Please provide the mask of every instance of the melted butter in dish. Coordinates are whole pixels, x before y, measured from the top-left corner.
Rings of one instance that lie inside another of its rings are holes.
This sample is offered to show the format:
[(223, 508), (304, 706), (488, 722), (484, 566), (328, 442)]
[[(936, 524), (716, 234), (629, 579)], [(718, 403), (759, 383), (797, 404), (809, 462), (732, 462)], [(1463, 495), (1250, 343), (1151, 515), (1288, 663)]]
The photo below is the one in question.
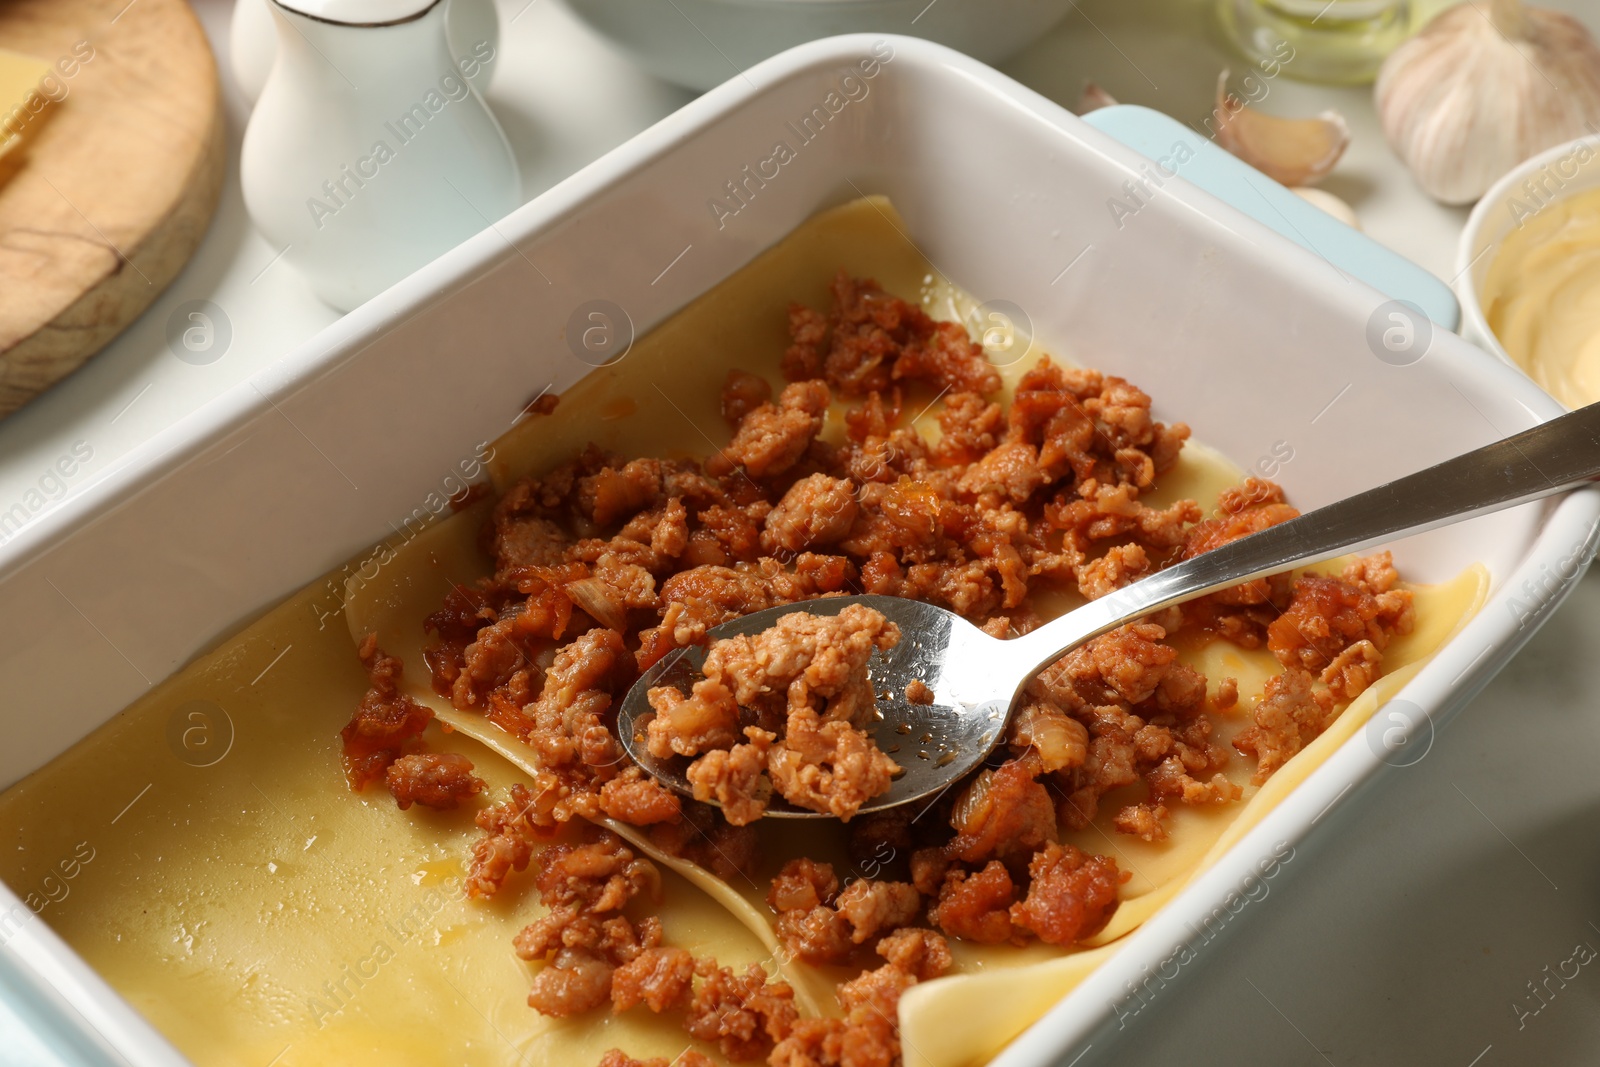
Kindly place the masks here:
[[(399, 812), (380, 786), (352, 796), (340, 768), (337, 735), (366, 686), (351, 634), (377, 633), (380, 646), (404, 662), (406, 690), (459, 730), (428, 729), (429, 748), (467, 754), (493, 794), (528, 776), (527, 746), (460, 716), (427, 685), (422, 622), (453, 582), (469, 582), (493, 568), (476, 546), (481, 506), (389, 543), (347, 583), (344, 626), (321, 583), (309, 587), (166, 682), (59, 758), (0, 797), (0, 818), (15, 829), (0, 857), (0, 877), (200, 1067), (324, 1064), (593, 1064), (612, 1046), (638, 1056), (677, 1057), (688, 1041), (673, 1021), (639, 1010), (549, 1019), (526, 1006), (530, 967), (512, 955), (511, 937), (542, 910), (528, 878), (513, 878), (490, 903), (464, 901), (459, 888), (475, 834), (471, 810)], [(861, 202), (819, 216), (639, 341), (624, 360), (596, 371), (565, 395), (554, 414), (528, 419), (494, 444), (488, 466), (500, 491), (526, 472), (545, 470), (592, 442), (624, 456), (701, 455), (728, 439), (716, 402), (727, 370), (741, 364), (777, 379), (789, 301), (823, 308), (835, 270), (877, 279), (890, 293), (917, 294), (935, 317), (969, 319), (974, 302), (934, 274), (879, 203)], [(1236, 804), (1173, 811), (1168, 840), (1148, 843), (1112, 829), (1110, 799), (1092, 825), (1064, 836), (1087, 851), (1110, 853), (1130, 875), (1111, 923), (1082, 948), (955, 943), (956, 971), (912, 988), (899, 1005), (906, 1064), (922, 1067), (980, 1064), (1039, 1016), (1329, 756), (1483, 601), (1485, 573), (1475, 568), (1438, 587), (1415, 587), (1417, 627), (1385, 649), (1383, 677), (1262, 786), (1251, 785), (1252, 761), (1236, 758), (1226, 772), (1245, 794)], [(738, 967), (753, 961), (777, 971), (764, 884), (708, 884), (705, 872), (666, 870), (659, 905), (670, 942)], [(1219, 642), (1180, 648), (1180, 658), (1210, 678), (1237, 678), (1241, 707), (1223, 723), (1224, 741), (1244, 725), (1266, 679), (1279, 668), (1270, 653)], [(1192, 442), (1146, 503), (1213, 499), (1241, 475), (1224, 457)], [(769, 869), (798, 854), (846, 865), (840, 834), (770, 822), (761, 828)], [(781, 960), (802, 1005), (830, 1011), (837, 972)], [(930, 437), (939, 431), (931, 408), (917, 424)], [(1004, 368), (1008, 391), (1028, 361)], [(843, 437), (836, 411), (823, 434)]]

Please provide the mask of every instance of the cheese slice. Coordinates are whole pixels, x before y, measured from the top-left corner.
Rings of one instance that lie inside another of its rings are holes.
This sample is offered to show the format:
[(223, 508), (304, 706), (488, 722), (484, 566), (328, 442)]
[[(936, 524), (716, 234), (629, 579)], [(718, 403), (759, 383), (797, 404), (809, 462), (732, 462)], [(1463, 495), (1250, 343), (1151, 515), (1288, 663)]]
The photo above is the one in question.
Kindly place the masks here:
[(53, 69), (48, 61), (0, 47), (0, 182), (13, 167), (19, 152), (52, 112), (50, 99), (40, 91), (40, 83)]

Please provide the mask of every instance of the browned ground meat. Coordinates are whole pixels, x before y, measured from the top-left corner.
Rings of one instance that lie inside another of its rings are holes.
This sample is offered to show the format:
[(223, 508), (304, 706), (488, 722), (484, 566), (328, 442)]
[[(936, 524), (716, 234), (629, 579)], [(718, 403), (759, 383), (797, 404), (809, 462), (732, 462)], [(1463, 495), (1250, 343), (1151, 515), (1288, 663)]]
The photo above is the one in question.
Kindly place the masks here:
[(889, 1067), (900, 1062), (900, 1044), (897, 1025), (898, 998), (912, 985), (941, 976), (951, 967), (952, 959), (946, 940), (935, 931), (905, 927), (881, 939), (876, 952), (889, 962), (840, 986), (837, 995), (843, 1017), (798, 1020), (787, 1037), (774, 1048), (768, 1062), (773, 1067)]
[[(1183, 558), (1190, 558), (1298, 516), (1298, 510), (1286, 503), (1280, 486), (1250, 476), (1239, 486), (1225, 490), (1219, 499), (1219, 514), (1195, 525), (1185, 536)], [(1288, 583), (1285, 577), (1256, 580), (1212, 596), (1215, 603), (1236, 605), (1262, 603), (1273, 598)]]
[(790, 380), (803, 380), (822, 377), (822, 354), (820, 347), (828, 336), (828, 318), (817, 311), (794, 302), (788, 312), (791, 343), (782, 360), (781, 367), (784, 377)]
[(665, 1058), (655, 1057), (645, 1060), (639, 1060), (631, 1057), (619, 1049), (611, 1049), (603, 1054), (597, 1067), (716, 1067), (716, 1063), (704, 1054), (692, 1048), (688, 1048), (669, 1061)]
[(972, 463), (992, 450), (1005, 430), (1005, 413), (1000, 404), (988, 400), (977, 392), (958, 391), (947, 394), (939, 418), (941, 438), (936, 447), (936, 456), (945, 465), (953, 466)]
[(536, 821), (540, 814), (535, 795), (529, 788), (519, 783), (512, 785), (507, 800), (481, 809), (475, 817), (476, 823), (485, 833), (474, 846), (472, 862), (465, 882), (468, 897), (487, 898), (497, 893), (511, 872), (525, 870), (537, 845), (553, 836), (555, 825), (541, 825)]
[(390, 765), (386, 773), (386, 782), (400, 809), (407, 810), (414, 802), (438, 810), (453, 810), (464, 799), (477, 795), (486, 787), (484, 781), (472, 774), (473, 764), (466, 756), (450, 753), (427, 753), (402, 756)]
[(694, 756), (708, 750), (726, 748), (736, 743), (739, 709), (731, 691), (720, 680), (705, 678), (696, 682), (689, 697), (673, 686), (657, 686), (648, 690), (647, 696), (654, 713), (646, 726), (647, 749), (656, 759), (665, 759), (675, 755)]
[[(1241, 794), (1221, 773), (1229, 758), (1227, 749), (1210, 739), (1214, 726), (1209, 716), (1206, 679), (1178, 660), (1162, 624), (1141, 623), (1119, 629), (1073, 652), (1041, 674), (1031, 689), (1084, 727), (1088, 742), (1084, 759), (1051, 775), (1050, 781), (1058, 799), (1056, 812), (1059, 822), (1074, 829), (1085, 827), (1095, 817), (1102, 795), (1144, 779), (1153, 798), (1195, 804), (1234, 800)], [(1156, 840), (1165, 830), (1152, 825), (1158, 805), (1113, 823), (1125, 832)], [(1219, 689), (1218, 706), (1230, 706), (1238, 695), (1227, 681)], [(1013, 751), (1017, 749), (1017, 731), (1032, 721), (1022, 718), (1012, 734)]]
[(947, 871), (939, 888), (937, 902), (929, 911), (929, 920), (946, 933), (956, 937), (982, 943), (997, 943), (1021, 939), (1013, 927), (1010, 912), (1015, 892), (1014, 883), (1004, 864), (992, 859), (980, 870), (975, 872), (959, 869)]
[[(794, 612), (759, 634), (735, 636), (713, 642), (704, 661), (703, 675), (688, 698), (672, 687), (653, 687), (648, 695), (655, 714), (646, 727), (647, 744), (653, 756), (701, 755), (687, 771), (697, 800), (718, 802), (730, 824), (745, 825), (761, 817), (774, 790), (793, 804), (849, 819), (864, 803), (887, 790), (899, 766), (855, 726), (870, 718), (876, 699), (867, 675), (871, 653), (892, 648), (901, 635), (879, 611), (853, 604), (833, 617)], [(747, 743), (733, 743), (741, 705), (783, 731), (746, 728)]]
[(850, 883), (836, 898), (835, 907), (851, 926), (851, 941), (860, 944), (887, 931), (899, 929), (913, 921), (922, 909), (921, 896), (911, 884), (861, 878)]
[(685, 773), (698, 801), (717, 803), (726, 821), (735, 826), (745, 826), (764, 816), (773, 785), (766, 775), (768, 754), (776, 735), (753, 726), (746, 729), (747, 743), (737, 744), (728, 749), (713, 749), (692, 763)]
[[(1267, 626), (1279, 615), (1288, 600), (1293, 582), (1292, 575), (1282, 574), (1245, 583), (1186, 603), (1179, 609), (1187, 626), (1206, 631), (1245, 647), (1254, 648), (1265, 643)], [(1182, 557), (1189, 558), (1298, 516), (1298, 510), (1286, 503), (1280, 486), (1252, 476), (1220, 494), (1217, 515), (1193, 526), (1184, 539)]]
[(894, 931), (883, 938), (874, 950), (890, 963), (921, 981), (926, 981), (942, 976), (954, 963), (946, 939), (934, 931), (923, 928), (905, 927)]
[(708, 462), (707, 469), (716, 475), (741, 467), (750, 477), (761, 478), (781, 474), (791, 468), (806, 454), (822, 425), (822, 418), (830, 399), (829, 387), (818, 381), (802, 381), (786, 386), (776, 403), (764, 403), (748, 411), (741, 420), (729, 445)]
[(1165, 821), (1168, 815), (1168, 809), (1161, 804), (1140, 803), (1123, 807), (1114, 818), (1113, 825), (1118, 832), (1136, 836), (1148, 842), (1164, 841), (1168, 836)]
[(615, 911), (635, 895), (659, 885), (660, 875), (651, 860), (637, 856), (614, 834), (601, 830), (596, 841), (576, 846), (556, 845), (544, 849), (539, 856), (539, 869), (536, 883), (542, 899), (548, 905), (580, 904), (593, 911)]
[(714, 642), (706, 656), (701, 679), (688, 697), (671, 687), (655, 687), (648, 693), (655, 715), (646, 727), (650, 753), (662, 759), (674, 754), (693, 756), (708, 749), (727, 748), (734, 744), (740, 705), (768, 713), (775, 726), (787, 709), (818, 709), (828, 718), (860, 723), (871, 711), (875, 700), (867, 678), (867, 662), (873, 650), (891, 648), (900, 634), (879, 612), (853, 605), (835, 617), (796, 613), (783, 617), (774, 627), (753, 636), (742, 635)]
[(1118, 888), (1129, 875), (1119, 871), (1115, 860), (1101, 855), (1090, 856), (1071, 846), (1052, 843), (1033, 855), (1029, 865), (1030, 883), (1026, 897), (1011, 907), (1010, 916), (1015, 925), (1031, 931), (1048, 944), (1070, 945), (1102, 930), (1118, 906)]
[(680, 948), (651, 947), (644, 949), (632, 959), (622, 964), (613, 973), (611, 994), (614, 1010), (623, 1011), (643, 1002), (652, 1013), (660, 1014), (671, 1009), (684, 1007), (691, 992), (694, 973), (694, 959), (690, 953)]
[(806, 708), (820, 712), (825, 720), (841, 720), (861, 726), (875, 705), (867, 674), (869, 657), (876, 650), (886, 651), (899, 642), (900, 631), (877, 610), (853, 604), (834, 616), (796, 612), (783, 616), (773, 627), (753, 636), (742, 635), (714, 642), (707, 654), (704, 669), (706, 678), (719, 680), (730, 688), (738, 704), (749, 707)]
[(785, 952), (813, 964), (847, 962), (857, 946), (910, 924), (922, 910), (922, 898), (915, 885), (860, 877), (841, 890), (832, 865), (802, 858), (788, 861), (773, 880), (766, 900), (777, 914), (776, 929)]
[(1038, 761), (1026, 757), (1010, 760), (997, 769), (981, 771), (958, 797), (950, 819), (957, 836), (947, 846), (948, 855), (965, 862), (978, 862), (994, 857), (1004, 858), (1018, 852), (1028, 853), (1053, 840), (1056, 833), (1055, 806), (1046, 788), (1035, 779), (1042, 769)]
[(586, 1012), (610, 998), (614, 971), (648, 952), (659, 951), (662, 924), (652, 916), (635, 924), (623, 915), (594, 911), (572, 903), (556, 906), (545, 916), (527, 925), (513, 938), (513, 948), (521, 959), (546, 964), (533, 977), (528, 1003), (544, 1014), (561, 1017)]
[[(634, 896), (659, 897), (660, 873), (649, 860), (637, 856), (614, 835), (601, 830), (594, 841), (577, 845), (551, 845), (539, 853), (535, 886), (550, 913), (525, 927), (513, 941), (517, 953), (523, 960), (547, 962), (534, 976), (528, 1003), (544, 1014), (561, 1017), (585, 1012), (611, 999), (615, 969), (638, 961), (646, 952), (658, 952), (650, 958), (659, 962), (660, 922), (652, 917), (635, 924), (619, 913)], [(629, 992), (637, 991), (642, 999), (682, 996), (668, 989), (672, 971), (670, 961), (659, 976), (645, 963), (629, 972)]]
[(742, 975), (703, 958), (696, 963), (696, 974), (701, 980), (688, 1007), (684, 1025), (690, 1036), (717, 1045), (726, 1056), (735, 1061), (749, 1061), (761, 1058), (778, 1042), (787, 1037), (798, 1016), (793, 1003), (793, 989), (785, 983), (769, 980), (759, 965), (751, 964)]
[(637, 895), (653, 896), (659, 889), (659, 872), (609, 833), (601, 832), (592, 843), (550, 846), (540, 856), (537, 886), (549, 913), (524, 928), (513, 941), (519, 958), (545, 964), (534, 977), (528, 1003), (544, 1014), (563, 1017), (588, 1011), (609, 1000), (617, 1013), (642, 1005), (654, 1014), (681, 1013), (684, 1028), (694, 1038), (717, 1045), (726, 1056), (740, 1062), (758, 1059), (789, 1034), (797, 1015), (790, 986), (769, 979), (759, 965), (751, 965), (741, 974), (680, 948), (663, 946), (660, 920), (650, 917), (634, 923), (620, 912)]
[(522, 415), (529, 416), (549, 415), (558, 408), (560, 398), (558, 394), (551, 392), (547, 386), (528, 401), (522, 408)]
[(811, 964), (844, 964), (854, 955), (855, 944), (849, 937), (849, 924), (836, 910), (824, 904), (811, 908), (780, 912), (775, 922), (775, 932), (785, 951), (793, 957)]
[(1167, 757), (1144, 775), (1152, 797), (1158, 800), (1174, 800), (1193, 805), (1230, 802), (1240, 799), (1243, 790), (1220, 772), (1213, 774), (1209, 781), (1203, 782), (1189, 774), (1183, 759), (1178, 754)]
[(794, 553), (834, 545), (848, 535), (858, 515), (859, 506), (854, 483), (848, 479), (835, 478), (823, 473), (814, 473), (792, 485), (766, 517), (761, 542), (763, 550), (774, 555), (784, 552)]
[(1268, 680), (1263, 698), (1256, 707), (1252, 724), (1235, 737), (1233, 745), (1243, 753), (1256, 755), (1258, 768), (1253, 780), (1257, 785), (1263, 782), (1325, 728), (1332, 705), (1332, 692), (1314, 689), (1314, 676), (1302, 670), (1291, 670)]
[(1415, 623), (1411, 592), (1393, 588), (1396, 577), (1388, 552), (1351, 563), (1339, 579), (1308, 575), (1295, 580), (1292, 597), (1282, 615), (1268, 627), (1268, 647), (1287, 668), (1301, 668), (1321, 675), (1340, 700), (1354, 699), (1379, 673), (1382, 653), (1394, 635), (1409, 633)]
[(402, 668), (401, 661), (378, 650), (376, 634), (368, 634), (359, 645), (359, 656), (368, 673), (370, 686), (358, 705), (349, 723), (341, 730), (343, 766), (350, 789), (358, 792), (371, 782), (383, 777), (390, 764), (419, 745), (419, 739), (433, 717), (433, 712), (397, 691)]
[(676, 820), (681, 815), (681, 803), (678, 797), (664, 788), (653, 778), (648, 777), (638, 767), (629, 767), (616, 777), (605, 782), (600, 791), (600, 808), (606, 815), (632, 825), (641, 826)]
[(943, 389), (989, 394), (999, 387), (999, 377), (961, 324), (932, 320), (921, 308), (884, 292), (874, 281), (852, 279), (841, 270), (833, 284), (833, 308), (823, 327), (815, 313), (790, 311), (794, 343), (785, 359), (784, 373), (792, 379), (815, 376), (817, 368), (831, 385), (852, 396), (885, 391), (897, 380), (919, 379), (930, 383), (936, 392)]
[[(1228, 589), (1107, 634), (1059, 659), (1031, 684), (997, 758), (931, 802), (860, 816), (860, 808), (888, 788), (897, 766), (862, 732), (875, 708), (866, 660), (899, 637), (874, 614), (793, 615), (767, 633), (709, 648), (705, 678), (688, 693), (658, 688), (645, 741), (660, 758), (688, 758), (696, 801), (670, 794), (631, 765), (614, 732), (617, 701), (639, 674), (671, 653), (706, 642), (709, 628), (752, 611), (853, 591), (905, 596), (951, 608), (996, 638), (1028, 633), (1060, 592), (1095, 597), (1298, 514), (1276, 484), (1252, 477), (1222, 493), (1211, 515), (1192, 499), (1152, 505), (1153, 493), (1181, 456), (1189, 427), (1156, 420), (1149, 395), (1124, 379), (1043, 359), (1000, 397), (1001, 378), (960, 324), (940, 321), (868, 280), (837, 276), (829, 309), (790, 308), (781, 393), (752, 372), (730, 373), (719, 400), (732, 440), (706, 460), (616, 456), (592, 445), (550, 470), (516, 481), (491, 508), (481, 534), (494, 574), (450, 589), (425, 626), (434, 637), (424, 654), (434, 692), (531, 745), (541, 769), (481, 811), (466, 892), (486, 898), (544, 848), (534, 880), (547, 911), (517, 936), (516, 950), (536, 966), (529, 1003), (565, 1016), (603, 1006), (680, 1015), (690, 1035), (741, 1061), (767, 1056), (780, 1067), (892, 1067), (900, 1056), (894, 1009), (903, 990), (951, 966), (945, 935), (990, 943), (1080, 943), (1110, 920), (1124, 877), (1113, 860), (1061, 845), (1058, 831), (1100, 826), (1159, 843), (1178, 805), (1233, 805), (1244, 792), (1227, 775), (1236, 751), (1253, 757), (1259, 784), (1313, 739), (1381, 673), (1383, 651), (1414, 624), (1412, 603), (1386, 553), (1352, 563), (1336, 576), (1282, 575)], [(757, 968), (740, 974), (666, 944), (640, 898), (656, 891), (656, 871), (610, 836), (551, 846), (567, 822), (605, 816), (647, 828), (652, 842), (733, 882), (766, 885), (754, 826), (773, 795), (848, 819), (851, 871), (797, 860), (769, 883), (782, 950), (813, 962), (858, 966), (873, 947), (888, 962), (840, 986), (840, 1019), (796, 1020), (792, 991)], [(393, 771), (397, 801), (448, 803), (472, 794), (471, 782), (419, 750), (430, 713), (398, 692), (399, 663), (362, 642), (371, 685), (343, 736), (346, 773), (354, 789)], [(1256, 702), (1231, 677), (1208, 681), (1177, 653), (1213, 640), (1272, 651), (1284, 668)], [(1242, 708), (1251, 718), (1228, 746), (1218, 725)], [(911, 414), (934, 412), (940, 430), (925, 436)], [(914, 704), (931, 696), (913, 683), (904, 694)]]
[(863, 804), (887, 791), (900, 767), (864, 733), (842, 720), (822, 722), (816, 712), (808, 709), (790, 712), (785, 738), (772, 746), (767, 758), (768, 772), (775, 790), (792, 804), (812, 810), (831, 813), (847, 822)]
[(773, 879), (766, 899), (777, 914), (776, 929), (780, 942), (788, 953), (809, 963), (842, 963), (850, 957), (855, 945), (851, 939), (849, 922), (832, 907), (839, 887), (832, 865), (801, 858), (787, 862)]
[(1077, 567), (1076, 571), (1080, 592), (1088, 599), (1098, 599), (1147, 575), (1153, 568), (1149, 554), (1143, 546), (1135, 544), (1112, 545), (1104, 556), (1086, 561)]
[[(611, 970), (608, 980), (614, 1011), (625, 1011), (641, 1003), (654, 1013), (681, 1013), (683, 1028), (694, 1038), (717, 1046), (724, 1055), (734, 1062), (751, 1062), (765, 1058), (774, 1045), (788, 1037), (798, 1018), (790, 985), (769, 979), (759, 965), (751, 964), (742, 974), (719, 964), (712, 958), (696, 958), (682, 949), (662, 948), (652, 942), (636, 949)], [(687, 1052), (674, 1063), (711, 1064), (708, 1058)], [(614, 1049), (602, 1063), (635, 1063)]]
[[(639, 669), (644, 670), (672, 649), (701, 643), (708, 628), (750, 612), (841, 591), (851, 579), (854, 571), (845, 557), (803, 553), (794, 559), (792, 567), (770, 557), (735, 561), (719, 547), (711, 561), (701, 562), (663, 582), (659, 599), (662, 605), (661, 625), (640, 631)], [(703, 529), (690, 537), (690, 556), (695, 550), (694, 539)]]
[(1308, 575), (1295, 581), (1294, 594), (1286, 610), (1268, 629), (1268, 646), (1277, 658), (1287, 667), (1319, 672), (1329, 665), (1345, 648), (1361, 640), (1385, 640), (1386, 636), (1377, 621), (1378, 609), (1376, 599), (1362, 589), (1333, 578)]
[(809, 909), (832, 901), (839, 888), (839, 883), (831, 864), (818, 862), (805, 857), (787, 861), (772, 880), (767, 896), (768, 903), (778, 912), (801, 909)]
[(546, 967), (535, 976), (528, 997), (528, 1004), (542, 1014), (557, 1017), (565, 1017), (584, 1013), (606, 1003), (609, 997), (613, 967), (603, 958), (578, 949), (560, 948)]

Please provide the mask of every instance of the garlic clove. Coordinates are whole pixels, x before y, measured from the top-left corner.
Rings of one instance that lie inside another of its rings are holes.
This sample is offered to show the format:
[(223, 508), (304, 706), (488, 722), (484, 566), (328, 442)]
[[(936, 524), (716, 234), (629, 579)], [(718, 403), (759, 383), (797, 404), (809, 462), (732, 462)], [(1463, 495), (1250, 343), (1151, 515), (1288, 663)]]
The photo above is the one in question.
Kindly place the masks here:
[(1075, 110), (1075, 114), (1082, 115), (1106, 107), (1118, 105), (1118, 101), (1096, 83), (1091, 81), (1085, 83)]
[(1331, 171), (1343, 154), (1351, 139), (1344, 117), (1333, 111), (1325, 111), (1315, 118), (1289, 119), (1268, 115), (1251, 108), (1227, 90), (1228, 71), (1224, 70), (1218, 78), (1215, 115), (1218, 143), (1235, 155), (1278, 182), (1291, 187), (1315, 183)]
[(1360, 222), (1353, 208), (1344, 200), (1320, 188), (1308, 187), (1297, 187), (1290, 190), (1297, 196), (1354, 229), (1361, 230)]
[(1509, 0), (1493, 0), (1487, 5), (1466, 2), (1445, 10), (1386, 59), (1375, 85), (1375, 102), (1385, 137), (1426, 193), (1443, 203), (1457, 204), (1475, 201), (1501, 176), (1532, 155), (1600, 128), (1600, 49), (1583, 25), (1571, 16)]

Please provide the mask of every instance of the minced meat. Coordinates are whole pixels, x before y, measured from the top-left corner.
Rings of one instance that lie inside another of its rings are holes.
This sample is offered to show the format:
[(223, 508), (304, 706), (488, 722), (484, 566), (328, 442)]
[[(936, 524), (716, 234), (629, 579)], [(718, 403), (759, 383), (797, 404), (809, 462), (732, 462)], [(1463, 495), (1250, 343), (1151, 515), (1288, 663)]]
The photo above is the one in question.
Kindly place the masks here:
[(350, 789), (358, 792), (371, 782), (384, 777), (391, 763), (420, 746), (420, 738), (434, 714), (398, 690), (402, 669), (401, 661), (384, 653), (378, 648), (376, 634), (367, 634), (359, 646), (359, 656), (368, 673), (370, 686), (358, 705), (350, 721), (341, 731), (343, 765)]
[[(900, 638), (899, 629), (876, 610), (852, 604), (834, 616), (792, 612), (761, 633), (720, 639), (711, 645), (690, 697), (670, 686), (651, 688), (648, 696), (655, 714), (646, 726), (647, 747), (657, 758), (680, 755), (700, 757), (686, 771), (697, 800), (717, 802), (730, 824), (745, 825), (761, 817), (773, 792), (795, 805), (849, 819), (866, 802), (886, 791), (901, 768), (857, 727), (871, 718), (876, 699), (867, 674), (871, 654), (893, 648)], [(750, 709), (777, 729), (744, 728), (745, 743), (734, 743), (741, 707)]]
[(486, 787), (484, 781), (472, 774), (473, 765), (467, 757), (451, 753), (420, 753), (402, 756), (389, 766), (386, 773), (386, 782), (400, 809), (405, 810), (415, 803), (437, 810), (453, 810), (462, 801), (478, 794)]

